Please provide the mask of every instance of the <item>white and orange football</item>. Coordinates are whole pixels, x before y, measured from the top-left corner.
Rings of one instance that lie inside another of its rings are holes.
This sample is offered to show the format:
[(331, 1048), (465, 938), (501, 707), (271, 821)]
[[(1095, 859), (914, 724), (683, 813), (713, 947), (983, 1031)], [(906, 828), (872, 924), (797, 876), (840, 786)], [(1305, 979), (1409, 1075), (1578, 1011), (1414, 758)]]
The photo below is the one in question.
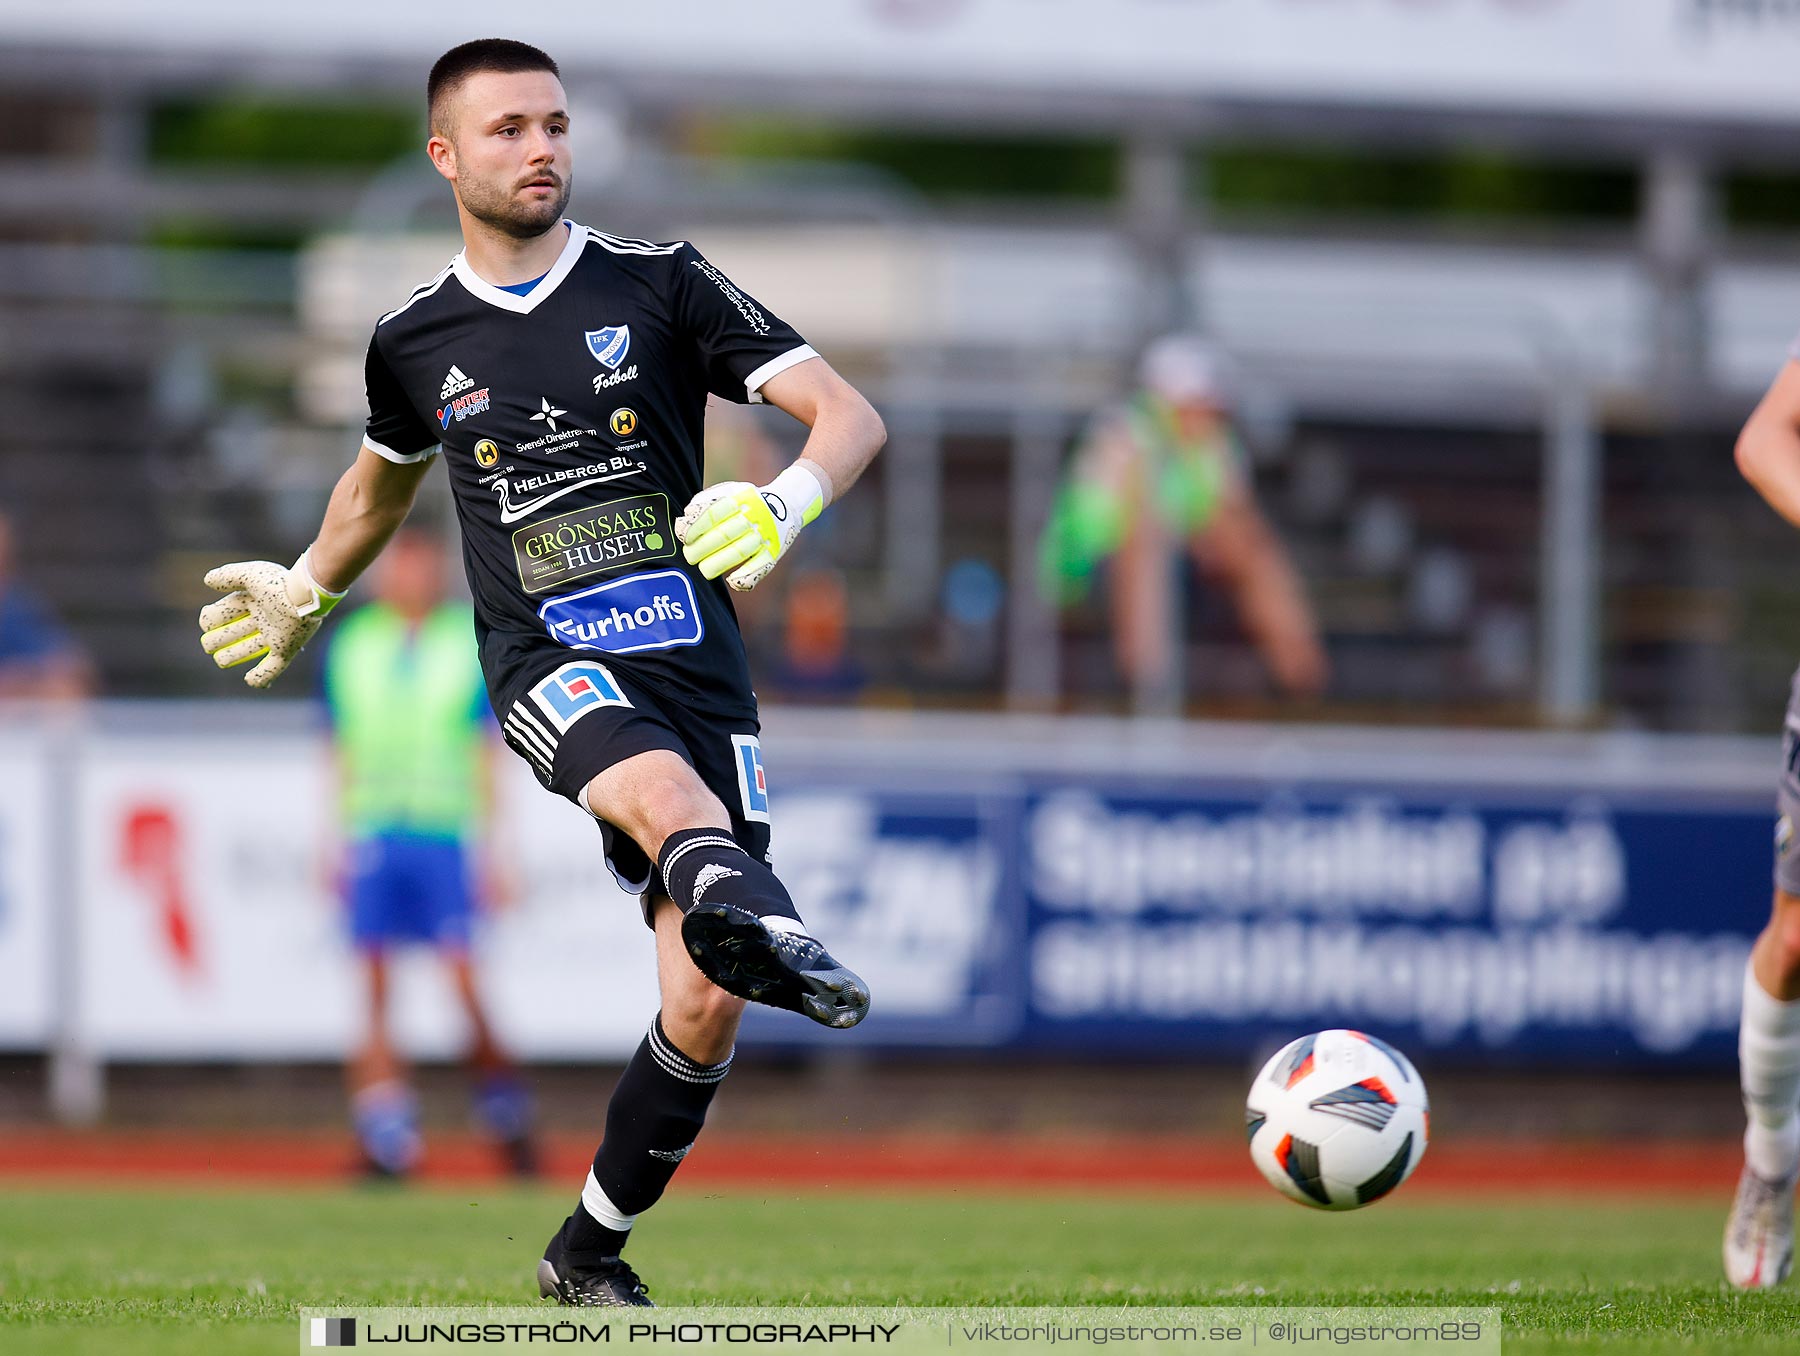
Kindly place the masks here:
[(1247, 1130), (1252, 1161), (1272, 1186), (1295, 1202), (1327, 1210), (1353, 1210), (1380, 1200), (1409, 1177), (1425, 1152), (1429, 1126), (1428, 1098), (1421, 1077), (1408, 1059), (1387, 1042), (1354, 1030), (1332, 1029), (1301, 1037), (1277, 1052), (1256, 1076), (1247, 1098)]

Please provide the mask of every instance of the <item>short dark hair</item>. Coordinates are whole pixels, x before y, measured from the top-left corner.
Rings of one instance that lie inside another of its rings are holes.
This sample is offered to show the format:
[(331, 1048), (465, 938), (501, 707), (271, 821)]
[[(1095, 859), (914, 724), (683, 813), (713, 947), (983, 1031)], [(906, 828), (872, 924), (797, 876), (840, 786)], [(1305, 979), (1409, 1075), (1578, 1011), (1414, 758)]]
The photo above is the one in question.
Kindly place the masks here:
[(427, 92), (430, 127), (434, 134), (442, 135), (449, 130), (444, 124), (442, 116), (447, 99), (471, 76), (482, 73), (513, 73), (543, 70), (560, 79), (560, 71), (554, 60), (541, 49), (522, 42), (503, 38), (484, 38), (463, 43), (444, 53), (434, 64), (428, 78)]

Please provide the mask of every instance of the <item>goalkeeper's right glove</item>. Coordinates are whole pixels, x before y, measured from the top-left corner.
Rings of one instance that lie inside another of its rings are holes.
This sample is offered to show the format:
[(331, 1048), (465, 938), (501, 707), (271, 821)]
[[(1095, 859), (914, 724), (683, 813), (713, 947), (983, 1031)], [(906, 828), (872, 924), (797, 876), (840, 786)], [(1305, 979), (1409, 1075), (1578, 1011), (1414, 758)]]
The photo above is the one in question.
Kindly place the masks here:
[(199, 615), (202, 647), (222, 669), (262, 658), (244, 677), (252, 688), (265, 688), (277, 678), (314, 634), (324, 618), (345, 594), (328, 592), (313, 577), (306, 551), (289, 569), (265, 560), (227, 564), (209, 571), (204, 581), (209, 588), (233, 591), (202, 609)]
[(813, 521), (824, 508), (825, 489), (818, 476), (805, 460), (795, 462), (767, 486), (759, 488), (746, 482), (723, 482), (703, 489), (690, 500), (675, 524), (675, 535), (684, 545), (684, 558), (710, 580), (725, 574), (730, 587), (741, 592), (753, 589), (786, 553), (803, 526)]

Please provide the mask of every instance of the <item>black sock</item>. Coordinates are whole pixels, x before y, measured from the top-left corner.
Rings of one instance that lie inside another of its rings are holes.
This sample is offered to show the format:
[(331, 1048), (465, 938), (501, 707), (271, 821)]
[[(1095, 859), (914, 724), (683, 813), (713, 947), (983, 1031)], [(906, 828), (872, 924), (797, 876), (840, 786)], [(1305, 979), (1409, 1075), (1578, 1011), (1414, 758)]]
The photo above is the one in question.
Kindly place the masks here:
[(731, 1056), (716, 1064), (700, 1065), (678, 1050), (663, 1031), (659, 1013), (626, 1067), (609, 1101), (603, 1142), (595, 1155), (588, 1185), (562, 1233), (566, 1249), (598, 1256), (616, 1256), (627, 1241), (631, 1221), (658, 1200), (699, 1133), (718, 1084), (730, 1069)]
[(731, 904), (765, 918), (783, 918), (797, 924), (801, 921), (789, 893), (768, 867), (740, 848), (725, 830), (708, 828), (687, 830), (672, 834), (663, 844), (658, 857), (658, 872), (668, 895), (685, 913), (715, 889), (713, 899)]

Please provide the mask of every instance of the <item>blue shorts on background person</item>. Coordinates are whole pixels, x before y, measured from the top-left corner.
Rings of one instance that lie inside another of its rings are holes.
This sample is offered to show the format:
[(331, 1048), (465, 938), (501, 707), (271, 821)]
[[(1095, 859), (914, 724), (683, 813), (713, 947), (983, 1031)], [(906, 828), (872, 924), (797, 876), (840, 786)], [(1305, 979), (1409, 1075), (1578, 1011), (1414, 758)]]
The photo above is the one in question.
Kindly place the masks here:
[(471, 942), (475, 907), (468, 851), (460, 840), (398, 832), (380, 834), (351, 843), (344, 887), (352, 940), (360, 950), (379, 949), (393, 943), (416, 943), (467, 951)]

